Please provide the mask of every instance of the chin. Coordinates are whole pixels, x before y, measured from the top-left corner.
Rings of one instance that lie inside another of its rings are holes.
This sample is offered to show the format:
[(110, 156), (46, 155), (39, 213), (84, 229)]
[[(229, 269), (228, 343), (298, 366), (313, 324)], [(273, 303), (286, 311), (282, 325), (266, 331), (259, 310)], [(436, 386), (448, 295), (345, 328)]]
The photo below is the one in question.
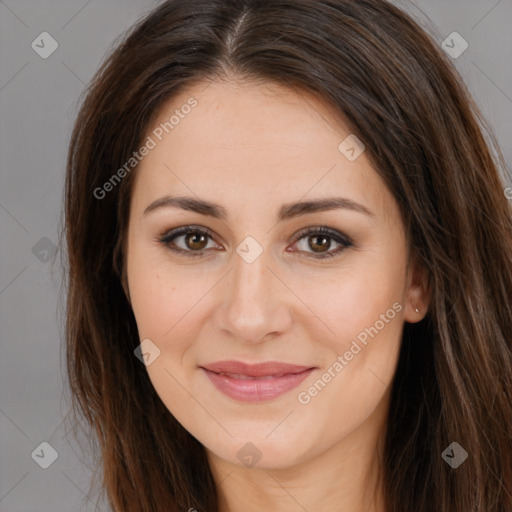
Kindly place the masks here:
[(208, 451), (212, 452), (217, 458), (242, 468), (274, 470), (290, 468), (305, 461), (312, 452), (315, 446), (319, 447), (320, 440), (315, 442), (311, 434), (311, 429), (304, 429), (303, 433), (297, 432), (293, 434), (284, 429), (278, 433), (266, 428), (264, 434), (261, 430), (261, 426), (253, 429), (247, 427), (243, 435), (238, 431), (229, 430), (233, 437), (229, 437), (226, 433), (221, 440), (217, 439), (199, 439)]

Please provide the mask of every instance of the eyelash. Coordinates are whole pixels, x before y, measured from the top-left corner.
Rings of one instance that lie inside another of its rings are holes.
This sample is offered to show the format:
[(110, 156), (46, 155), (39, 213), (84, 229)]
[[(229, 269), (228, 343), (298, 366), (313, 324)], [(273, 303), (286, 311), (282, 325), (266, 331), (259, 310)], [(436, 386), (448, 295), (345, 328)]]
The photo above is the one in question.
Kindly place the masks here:
[[(306, 253), (310, 255), (303, 257), (316, 260), (321, 260), (333, 257), (338, 255), (346, 249), (355, 245), (350, 238), (334, 230), (324, 226), (310, 227), (300, 231), (295, 237), (294, 244), (310, 235), (322, 235), (327, 236), (341, 245), (334, 250), (312, 256), (313, 253)], [(165, 233), (158, 238), (157, 241), (173, 252), (184, 255), (188, 257), (198, 257), (203, 256), (206, 249), (198, 251), (185, 250), (170, 244), (181, 235), (187, 234), (206, 235), (214, 240), (213, 234), (209, 229), (190, 225), (192, 226), (183, 226)]]

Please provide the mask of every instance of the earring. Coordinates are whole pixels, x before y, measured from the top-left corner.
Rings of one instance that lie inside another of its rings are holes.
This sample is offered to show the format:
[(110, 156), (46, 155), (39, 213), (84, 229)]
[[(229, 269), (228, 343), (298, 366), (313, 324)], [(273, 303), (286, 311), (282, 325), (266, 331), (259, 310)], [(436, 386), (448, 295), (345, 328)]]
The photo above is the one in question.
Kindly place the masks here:
[(417, 314), (418, 313), (419, 315), (420, 312), (418, 308), (416, 306), (415, 310)]

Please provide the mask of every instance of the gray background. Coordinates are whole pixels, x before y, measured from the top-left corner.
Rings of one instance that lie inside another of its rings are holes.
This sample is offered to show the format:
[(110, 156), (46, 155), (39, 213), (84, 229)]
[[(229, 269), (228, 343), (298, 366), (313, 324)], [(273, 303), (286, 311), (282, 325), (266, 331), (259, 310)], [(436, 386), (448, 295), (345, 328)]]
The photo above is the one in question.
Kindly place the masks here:
[[(80, 448), (66, 430), (67, 424), (63, 419), (68, 407), (62, 343), (62, 278), (59, 264), (52, 266), (52, 257), (57, 246), (67, 146), (80, 94), (116, 38), (138, 18), (160, 2), (148, 0), (0, 0), (0, 263), (0, 329), (2, 355), (0, 361), (0, 512), (96, 510), (93, 502), (85, 497), (91, 474)], [(441, 44), (455, 30), (470, 44), (468, 50), (453, 61), (497, 136), (509, 166), (512, 161), (512, 30), (512, 0), (395, 0), (396, 4), (412, 14)], [(42, 59), (30, 45), (43, 32), (48, 32), (58, 43), (58, 48), (48, 59)], [(45, 470), (34, 461), (49, 462), (50, 449), (37, 447), (47, 441), (58, 453), (57, 459)], [(100, 502), (101, 510), (108, 511), (107, 504)]]

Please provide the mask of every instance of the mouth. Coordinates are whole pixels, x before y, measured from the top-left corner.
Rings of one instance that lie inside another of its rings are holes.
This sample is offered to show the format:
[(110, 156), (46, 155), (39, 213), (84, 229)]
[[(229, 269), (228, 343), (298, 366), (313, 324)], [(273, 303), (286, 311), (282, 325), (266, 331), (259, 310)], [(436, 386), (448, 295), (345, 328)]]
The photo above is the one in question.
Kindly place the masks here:
[(217, 390), (233, 399), (246, 402), (255, 402), (273, 399), (295, 388), (312, 373), (315, 367), (293, 365), (276, 362), (269, 362), (251, 365), (235, 361), (222, 361), (200, 367)]

